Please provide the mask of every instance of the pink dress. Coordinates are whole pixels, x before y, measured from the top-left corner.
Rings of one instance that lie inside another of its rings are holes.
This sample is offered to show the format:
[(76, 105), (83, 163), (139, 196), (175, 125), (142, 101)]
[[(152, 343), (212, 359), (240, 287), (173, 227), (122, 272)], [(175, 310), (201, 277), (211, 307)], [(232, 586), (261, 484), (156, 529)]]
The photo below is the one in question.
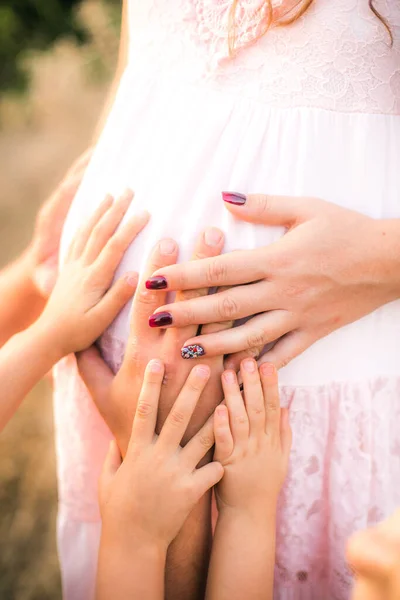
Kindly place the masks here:
[[(389, 22), (394, 40), (392, 48), (383, 24), (370, 12), (367, 0), (316, 0), (306, 14), (290, 28), (276, 28), (252, 45), (258, 30), (253, 14), (262, 0), (239, 0), (238, 55), (231, 60), (227, 53), (228, 14), (232, 0), (130, 0), (130, 46), (129, 61), (112, 111), (65, 226), (62, 255), (78, 226), (108, 192), (118, 193), (128, 185), (137, 193), (133, 209), (145, 207), (152, 213), (151, 223), (127, 252), (119, 271), (141, 269), (150, 247), (162, 236), (173, 236), (181, 246), (180, 260), (188, 259), (196, 233), (209, 224), (226, 231), (226, 251), (269, 244), (283, 234), (281, 230), (235, 221), (223, 207), (221, 189), (319, 197), (377, 218), (400, 218), (400, 1), (377, 0), (374, 5)], [(400, 504), (400, 301), (396, 301), (322, 339), (281, 371), (282, 405), (289, 406), (294, 438), (289, 476), (280, 500), (275, 600), (346, 600), (352, 581), (344, 560), (345, 541), (353, 531), (379, 521)], [(65, 600), (90, 600), (93, 595), (100, 525), (97, 497), (97, 481), (110, 436), (78, 377), (73, 356), (57, 365), (55, 404), (60, 499), (59, 522), (59, 545)], [(117, 371), (128, 334), (128, 306), (102, 338), (103, 355)]]

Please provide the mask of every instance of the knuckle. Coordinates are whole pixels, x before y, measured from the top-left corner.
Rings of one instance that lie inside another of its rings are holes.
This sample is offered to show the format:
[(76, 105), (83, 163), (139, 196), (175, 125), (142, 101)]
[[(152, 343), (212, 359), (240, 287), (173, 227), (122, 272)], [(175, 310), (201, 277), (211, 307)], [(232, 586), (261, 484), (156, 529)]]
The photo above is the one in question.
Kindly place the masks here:
[(207, 268), (206, 274), (207, 282), (211, 285), (213, 285), (225, 282), (227, 274), (227, 268), (225, 264), (219, 260), (219, 257), (218, 257), (210, 262)]
[(140, 350), (139, 340), (137, 336), (131, 336), (128, 341), (126, 354), (129, 361), (139, 365), (142, 361), (143, 351)]
[(203, 289), (198, 289), (196, 290), (190, 290), (184, 291), (179, 293), (178, 300), (178, 301), (195, 299), (201, 297), (205, 295), (205, 290)]
[(196, 322), (196, 316), (193, 310), (189, 308), (184, 308), (182, 311), (181, 315), (182, 323), (185, 324), (195, 324)]
[(121, 237), (117, 236), (113, 236), (109, 241), (109, 250), (114, 254), (121, 255), (124, 253), (125, 249), (125, 245)]
[(274, 402), (266, 402), (266, 411), (269, 413), (276, 413), (278, 410), (278, 404)]
[(175, 409), (173, 409), (170, 414), (170, 420), (173, 425), (180, 426), (184, 423), (185, 419), (185, 415), (182, 411)]
[(261, 194), (257, 194), (253, 196), (254, 206), (255, 204), (256, 211), (259, 215), (263, 215), (269, 213), (270, 209), (270, 197), (266, 195)]
[(145, 401), (140, 401), (138, 404), (137, 409), (137, 413), (138, 417), (144, 419), (152, 415), (153, 411), (153, 408), (151, 404)]
[(147, 289), (143, 287), (141, 287), (141, 289), (136, 292), (135, 297), (135, 301), (136, 299), (140, 304), (148, 306), (153, 305), (157, 303), (157, 296), (155, 292)]
[(259, 349), (263, 347), (266, 342), (266, 336), (264, 331), (260, 330), (256, 331), (254, 331), (249, 334), (247, 338), (247, 348), (251, 349), (252, 350), (254, 349), (257, 354), (259, 353)]
[(243, 415), (237, 415), (234, 417), (234, 421), (237, 426), (242, 427), (246, 426), (248, 422), (247, 417)]
[(257, 404), (253, 406), (252, 405), (251, 410), (252, 412), (256, 417), (261, 416), (264, 414), (264, 407), (261, 405)]
[(217, 309), (218, 315), (221, 320), (232, 320), (236, 316), (237, 316), (239, 311), (237, 302), (230, 296), (226, 295), (222, 300), (218, 300)]
[(199, 434), (198, 442), (201, 447), (205, 449), (208, 449), (212, 447), (214, 443), (213, 437), (205, 433), (200, 435)]
[(287, 297), (294, 298), (302, 297), (307, 290), (306, 286), (297, 283), (294, 283), (290, 284), (285, 287), (284, 293)]

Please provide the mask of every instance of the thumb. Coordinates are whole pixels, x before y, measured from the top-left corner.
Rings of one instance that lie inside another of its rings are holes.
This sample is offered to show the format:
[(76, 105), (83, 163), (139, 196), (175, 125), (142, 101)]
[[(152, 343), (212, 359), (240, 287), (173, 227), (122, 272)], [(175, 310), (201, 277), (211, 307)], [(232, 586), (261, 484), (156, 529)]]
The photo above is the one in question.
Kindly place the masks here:
[(194, 477), (195, 476), (197, 480), (197, 488), (198, 498), (200, 499), (204, 494), (221, 480), (224, 474), (224, 469), (221, 463), (214, 461), (196, 470)]
[(253, 194), (246, 195), (234, 192), (222, 192), (222, 197), (224, 201), (226, 208), (239, 219), (249, 222), (274, 226), (283, 226), (290, 228), (308, 219), (315, 200), (310, 198), (300, 197)]
[(103, 504), (104, 503), (108, 493), (108, 489), (111, 484), (113, 479), (119, 468), (122, 463), (121, 455), (119, 449), (114, 439), (110, 443), (109, 447), (103, 466), (100, 478), (99, 485), (99, 493), (100, 503)]
[(89, 392), (98, 410), (103, 417), (107, 412), (107, 408), (109, 404), (109, 395), (110, 389), (114, 376), (111, 370), (102, 358), (99, 351), (94, 345), (89, 348), (76, 354), (77, 362), (79, 373)]

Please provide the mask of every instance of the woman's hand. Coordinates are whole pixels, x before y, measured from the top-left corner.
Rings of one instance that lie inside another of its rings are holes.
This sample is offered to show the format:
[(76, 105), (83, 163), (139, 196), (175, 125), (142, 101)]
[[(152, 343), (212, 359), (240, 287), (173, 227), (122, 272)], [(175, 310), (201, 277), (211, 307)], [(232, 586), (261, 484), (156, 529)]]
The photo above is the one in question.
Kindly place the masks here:
[(355, 584), (351, 600), (399, 600), (400, 596), (400, 510), (397, 510), (393, 515), (375, 527), (354, 534), (347, 544), (347, 559), (356, 576)]
[[(197, 332), (197, 326), (190, 325), (180, 329), (173, 328), (166, 331), (155, 327), (149, 329), (148, 322), (150, 317), (160, 304), (166, 301), (166, 291), (157, 292), (147, 289), (145, 282), (156, 269), (176, 262), (178, 255), (178, 246), (173, 240), (165, 239), (158, 243), (149, 258), (142, 280), (139, 285), (132, 303), (130, 333), (122, 366), (115, 377), (102, 359), (97, 349), (93, 347), (78, 356), (78, 365), (80, 373), (100, 413), (116, 438), (122, 453), (126, 451), (129, 440), (132, 420), (134, 415), (146, 365), (153, 358), (159, 358), (165, 365), (164, 383), (161, 395), (158, 422), (158, 432), (192, 367), (191, 361), (182, 361), (180, 351), (184, 341)], [(222, 390), (220, 377), (223, 370), (223, 356), (216, 356), (202, 360), (211, 370), (211, 375), (189, 427), (184, 436), (184, 443), (202, 426), (222, 399)], [(217, 256), (222, 251), (224, 240), (222, 232), (210, 227), (198, 239), (193, 256), (194, 263), (201, 258)], [(176, 294), (175, 305), (187, 298), (206, 296), (209, 290), (205, 289)], [(230, 323), (208, 325), (208, 331), (220, 330), (231, 325)]]
[(58, 258), (61, 235), (65, 220), (73, 199), (79, 187), (94, 149), (90, 148), (75, 162), (66, 174), (64, 178), (47, 201), (41, 207), (37, 216), (34, 234), (29, 250), (30, 259), (32, 263), (32, 279), (41, 295), (47, 298), (54, 287), (57, 278), (58, 266)]
[(89, 347), (111, 323), (135, 291), (138, 278), (136, 273), (129, 273), (112, 285), (113, 277), (126, 249), (148, 222), (149, 214), (144, 212), (129, 219), (123, 226), (119, 226), (133, 198), (132, 192), (126, 191), (116, 202), (108, 195), (84, 226), (78, 232), (73, 240), (63, 268), (45, 309), (35, 325), (36, 330), (45, 331), (54, 352), (57, 348), (60, 357)]
[(240, 251), (190, 264), (186, 263), (158, 269), (148, 281), (149, 288), (162, 281), (167, 290), (186, 290), (207, 286), (236, 286), (214, 295), (190, 300), (173, 305), (160, 306), (152, 318), (153, 323), (158, 313), (164, 313), (164, 321), (158, 324), (163, 327), (167, 324), (177, 327), (236, 319), (256, 315), (243, 325), (215, 335), (203, 335), (185, 340), (184, 346), (198, 344), (206, 356), (234, 354), (227, 360), (227, 366), (235, 368), (246, 355), (257, 355), (266, 343), (277, 342), (261, 361), (273, 362), (279, 369), (319, 339), (333, 331), (364, 316), (384, 304), (400, 297), (400, 220), (376, 220), (358, 213), (318, 199), (254, 195), (244, 196), (225, 193), (224, 197), (227, 208), (237, 217), (247, 221), (285, 227), (287, 231), (281, 239), (271, 245), (254, 250)]

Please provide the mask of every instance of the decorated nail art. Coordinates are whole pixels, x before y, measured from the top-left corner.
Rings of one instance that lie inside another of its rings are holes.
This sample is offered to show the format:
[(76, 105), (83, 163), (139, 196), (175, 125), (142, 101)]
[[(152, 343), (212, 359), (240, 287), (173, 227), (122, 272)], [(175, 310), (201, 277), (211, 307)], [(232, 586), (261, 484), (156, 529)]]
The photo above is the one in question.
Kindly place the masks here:
[(193, 344), (193, 345), (184, 346), (181, 350), (181, 355), (183, 359), (192, 359), (200, 357), (204, 355), (205, 354), (205, 350), (204, 349), (201, 345), (197, 344)]
[(247, 199), (246, 196), (240, 193), (232, 192), (222, 192), (222, 197), (224, 201), (225, 202), (236, 205), (241, 206), (245, 204)]
[(167, 282), (166, 278), (162, 276), (155, 276), (150, 278), (145, 282), (145, 284), (146, 288), (150, 290), (161, 290), (166, 289), (168, 285)]
[(173, 321), (171, 313), (164, 311), (162, 312), (156, 313), (150, 316), (149, 319), (149, 323), (150, 327), (154, 328), (159, 327), (163, 327), (171, 325)]

